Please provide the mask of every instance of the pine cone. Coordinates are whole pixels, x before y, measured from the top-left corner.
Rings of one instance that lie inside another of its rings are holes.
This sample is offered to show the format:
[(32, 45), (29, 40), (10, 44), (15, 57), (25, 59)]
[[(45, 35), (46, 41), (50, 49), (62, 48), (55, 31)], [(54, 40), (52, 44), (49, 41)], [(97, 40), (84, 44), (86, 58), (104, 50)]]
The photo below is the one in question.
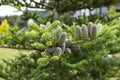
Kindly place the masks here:
[(96, 38), (98, 33), (98, 30), (95, 24), (92, 29), (92, 38)]
[(62, 49), (60, 47), (56, 47), (54, 51), (53, 56), (60, 56), (62, 53)]
[(69, 39), (65, 41), (66, 47), (69, 47), (71, 44), (71, 40)]
[(59, 45), (63, 45), (64, 41), (65, 42), (67, 34), (65, 33), (67, 32), (61, 32), (61, 33), (58, 38), (58, 43)]
[(54, 47), (50, 47), (52, 48), (48, 48), (44, 51), (50, 54), (52, 54), (56, 48)]
[(70, 48), (66, 48), (65, 51), (67, 53), (71, 54), (71, 52), (72, 52)]
[(64, 53), (66, 46), (65, 42), (61, 47), (62, 51), (62, 53)]
[(89, 22), (87, 27), (88, 29), (88, 33), (90, 37), (92, 36), (92, 32), (93, 24), (92, 22)]
[(76, 38), (79, 40), (81, 40), (81, 30), (79, 24), (77, 27), (76, 25), (75, 34)]
[(81, 34), (82, 40), (87, 40), (88, 38), (88, 30), (86, 26), (87, 25), (83, 25), (81, 29), (82, 33)]

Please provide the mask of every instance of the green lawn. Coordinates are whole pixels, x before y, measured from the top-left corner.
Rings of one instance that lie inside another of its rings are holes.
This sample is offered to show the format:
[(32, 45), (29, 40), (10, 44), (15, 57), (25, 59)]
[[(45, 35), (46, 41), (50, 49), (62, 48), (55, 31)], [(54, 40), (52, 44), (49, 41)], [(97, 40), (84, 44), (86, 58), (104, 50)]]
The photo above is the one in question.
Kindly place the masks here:
[(2, 59), (6, 59), (15, 58), (13, 57), (21, 53), (25, 54), (29, 54), (34, 51), (28, 50), (20, 50), (7, 48), (0, 48), (0, 63), (2, 63)]

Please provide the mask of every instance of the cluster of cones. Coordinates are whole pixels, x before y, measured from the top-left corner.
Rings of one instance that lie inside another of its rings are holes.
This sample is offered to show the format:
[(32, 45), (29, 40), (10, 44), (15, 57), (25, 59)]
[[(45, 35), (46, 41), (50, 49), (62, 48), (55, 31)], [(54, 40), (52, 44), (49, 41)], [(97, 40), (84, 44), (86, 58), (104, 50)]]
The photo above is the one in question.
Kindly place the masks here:
[(86, 27), (86, 25), (82, 25), (82, 27), (78, 26), (76, 26), (75, 31), (75, 37), (76, 35), (77, 40), (87, 40), (92, 38), (96, 38), (98, 34), (98, 30), (96, 25), (91, 22), (90, 21)]

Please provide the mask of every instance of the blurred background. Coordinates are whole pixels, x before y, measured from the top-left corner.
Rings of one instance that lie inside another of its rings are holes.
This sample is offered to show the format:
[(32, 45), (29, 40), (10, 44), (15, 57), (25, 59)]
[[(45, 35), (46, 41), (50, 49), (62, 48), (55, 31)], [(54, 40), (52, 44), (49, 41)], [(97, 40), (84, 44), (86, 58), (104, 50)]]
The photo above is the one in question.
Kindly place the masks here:
[[(92, 0), (88, 2), (87, 0), (76, 1), (60, 0), (24, 0), (26, 1), (18, 0), (10, 0), (12, 1), (6, 0), (1, 0), (0, 9), (0, 23), (6, 18), (11, 26), (17, 25), (21, 27), (27, 27), (27, 22), (32, 19), (33, 20), (40, 23), (46, 23), (48, 19), (51, 22), (56, 19), (62, 20), (62, 18), (67, 19), (65, 20), (62, 21), (66, 23), (70, 22), (69, 19), (73, 19), (71, 20), (75, 21), (75, 19), (81, 19), (82, 17), (91, 16), (98, 17), (99, 20), (103, 15), (107, 15), (108, 11), (115, 12), (113, 11), (119, 12), (120, 10), (120, 1), (118, 0), (105, 0), (107, 1), (101, 0)], [(45, 19), (46, 17), (46, 20), (42, 21), (42, 19)], [(69, 17), (67, 20), (68, 15)], [(91, 19), (94, 21), (96, 20)], [(35, 15), (36, 13), (37, 15), (37, 16)], [(65, 5), (66, 4), (68, 5)], [(79, 25), (79, 22), (78, 23)]]

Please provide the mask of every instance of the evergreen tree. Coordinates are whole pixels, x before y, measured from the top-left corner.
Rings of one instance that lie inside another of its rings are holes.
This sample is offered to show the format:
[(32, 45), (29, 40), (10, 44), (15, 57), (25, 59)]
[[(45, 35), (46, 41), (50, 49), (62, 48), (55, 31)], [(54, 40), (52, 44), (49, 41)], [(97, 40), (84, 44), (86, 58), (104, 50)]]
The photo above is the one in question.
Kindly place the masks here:
[[(120, 64), (120, 58), (116, 56), (114, 56), (115, 53), (119, 53), (120, 51), (120, 45), (119, 47), (120, 39), (120, 31), (119, 33), (120, 27), (119, 20), (113, 20), (115, 21), (110, 21), (111, 25), (106, 24), (102, 26), (104, 27), (98, 26), (93, 26), (91, 31), (92, 31), (94, 38), (88, 35), (86, 39), (82, 38), (80, 39), (75, 37), (81, 37), (79, 30), (75, 30), (77, 25), (74, 25), (74, 27), (66, 27), (69, 29), (65, 30), (59, 27), (60, 23), (59, 21), (55, 21), (51, 23), (46, 24), (44, 29), (43, 29), (36, 24), (34, 23), (30, 23), (29, 26), (28, 32), (25, 33), (25, 34), (31, 42), (30, 45), (31, 45), (33, 49), (38, 50), (35, 52), (28, 56), (26, 55), (21, 55), (13, 59), (6, 61), (5, 59), (4, 61), (6, 64), (6, 66), (1, 66), (0, 71), (0, 76), (5, 79), (8, 80), (17, 80), (15, 79), (24, 80), (74, 80), (109, 80), (110, 77), (119, 76)], [(82, 26), (83, 29), (82, 33), (88, 34), (89, 32), (90, 31), (86, 31), (88, 27), (84, 26)], [(40, 35), (33, 35), (37, 33)], [(82, 29), (78, 28), (78, 25), (77, 27), (78, 29), (82, 30)], [(96, 29), (98, 31), (96, 34)]]

